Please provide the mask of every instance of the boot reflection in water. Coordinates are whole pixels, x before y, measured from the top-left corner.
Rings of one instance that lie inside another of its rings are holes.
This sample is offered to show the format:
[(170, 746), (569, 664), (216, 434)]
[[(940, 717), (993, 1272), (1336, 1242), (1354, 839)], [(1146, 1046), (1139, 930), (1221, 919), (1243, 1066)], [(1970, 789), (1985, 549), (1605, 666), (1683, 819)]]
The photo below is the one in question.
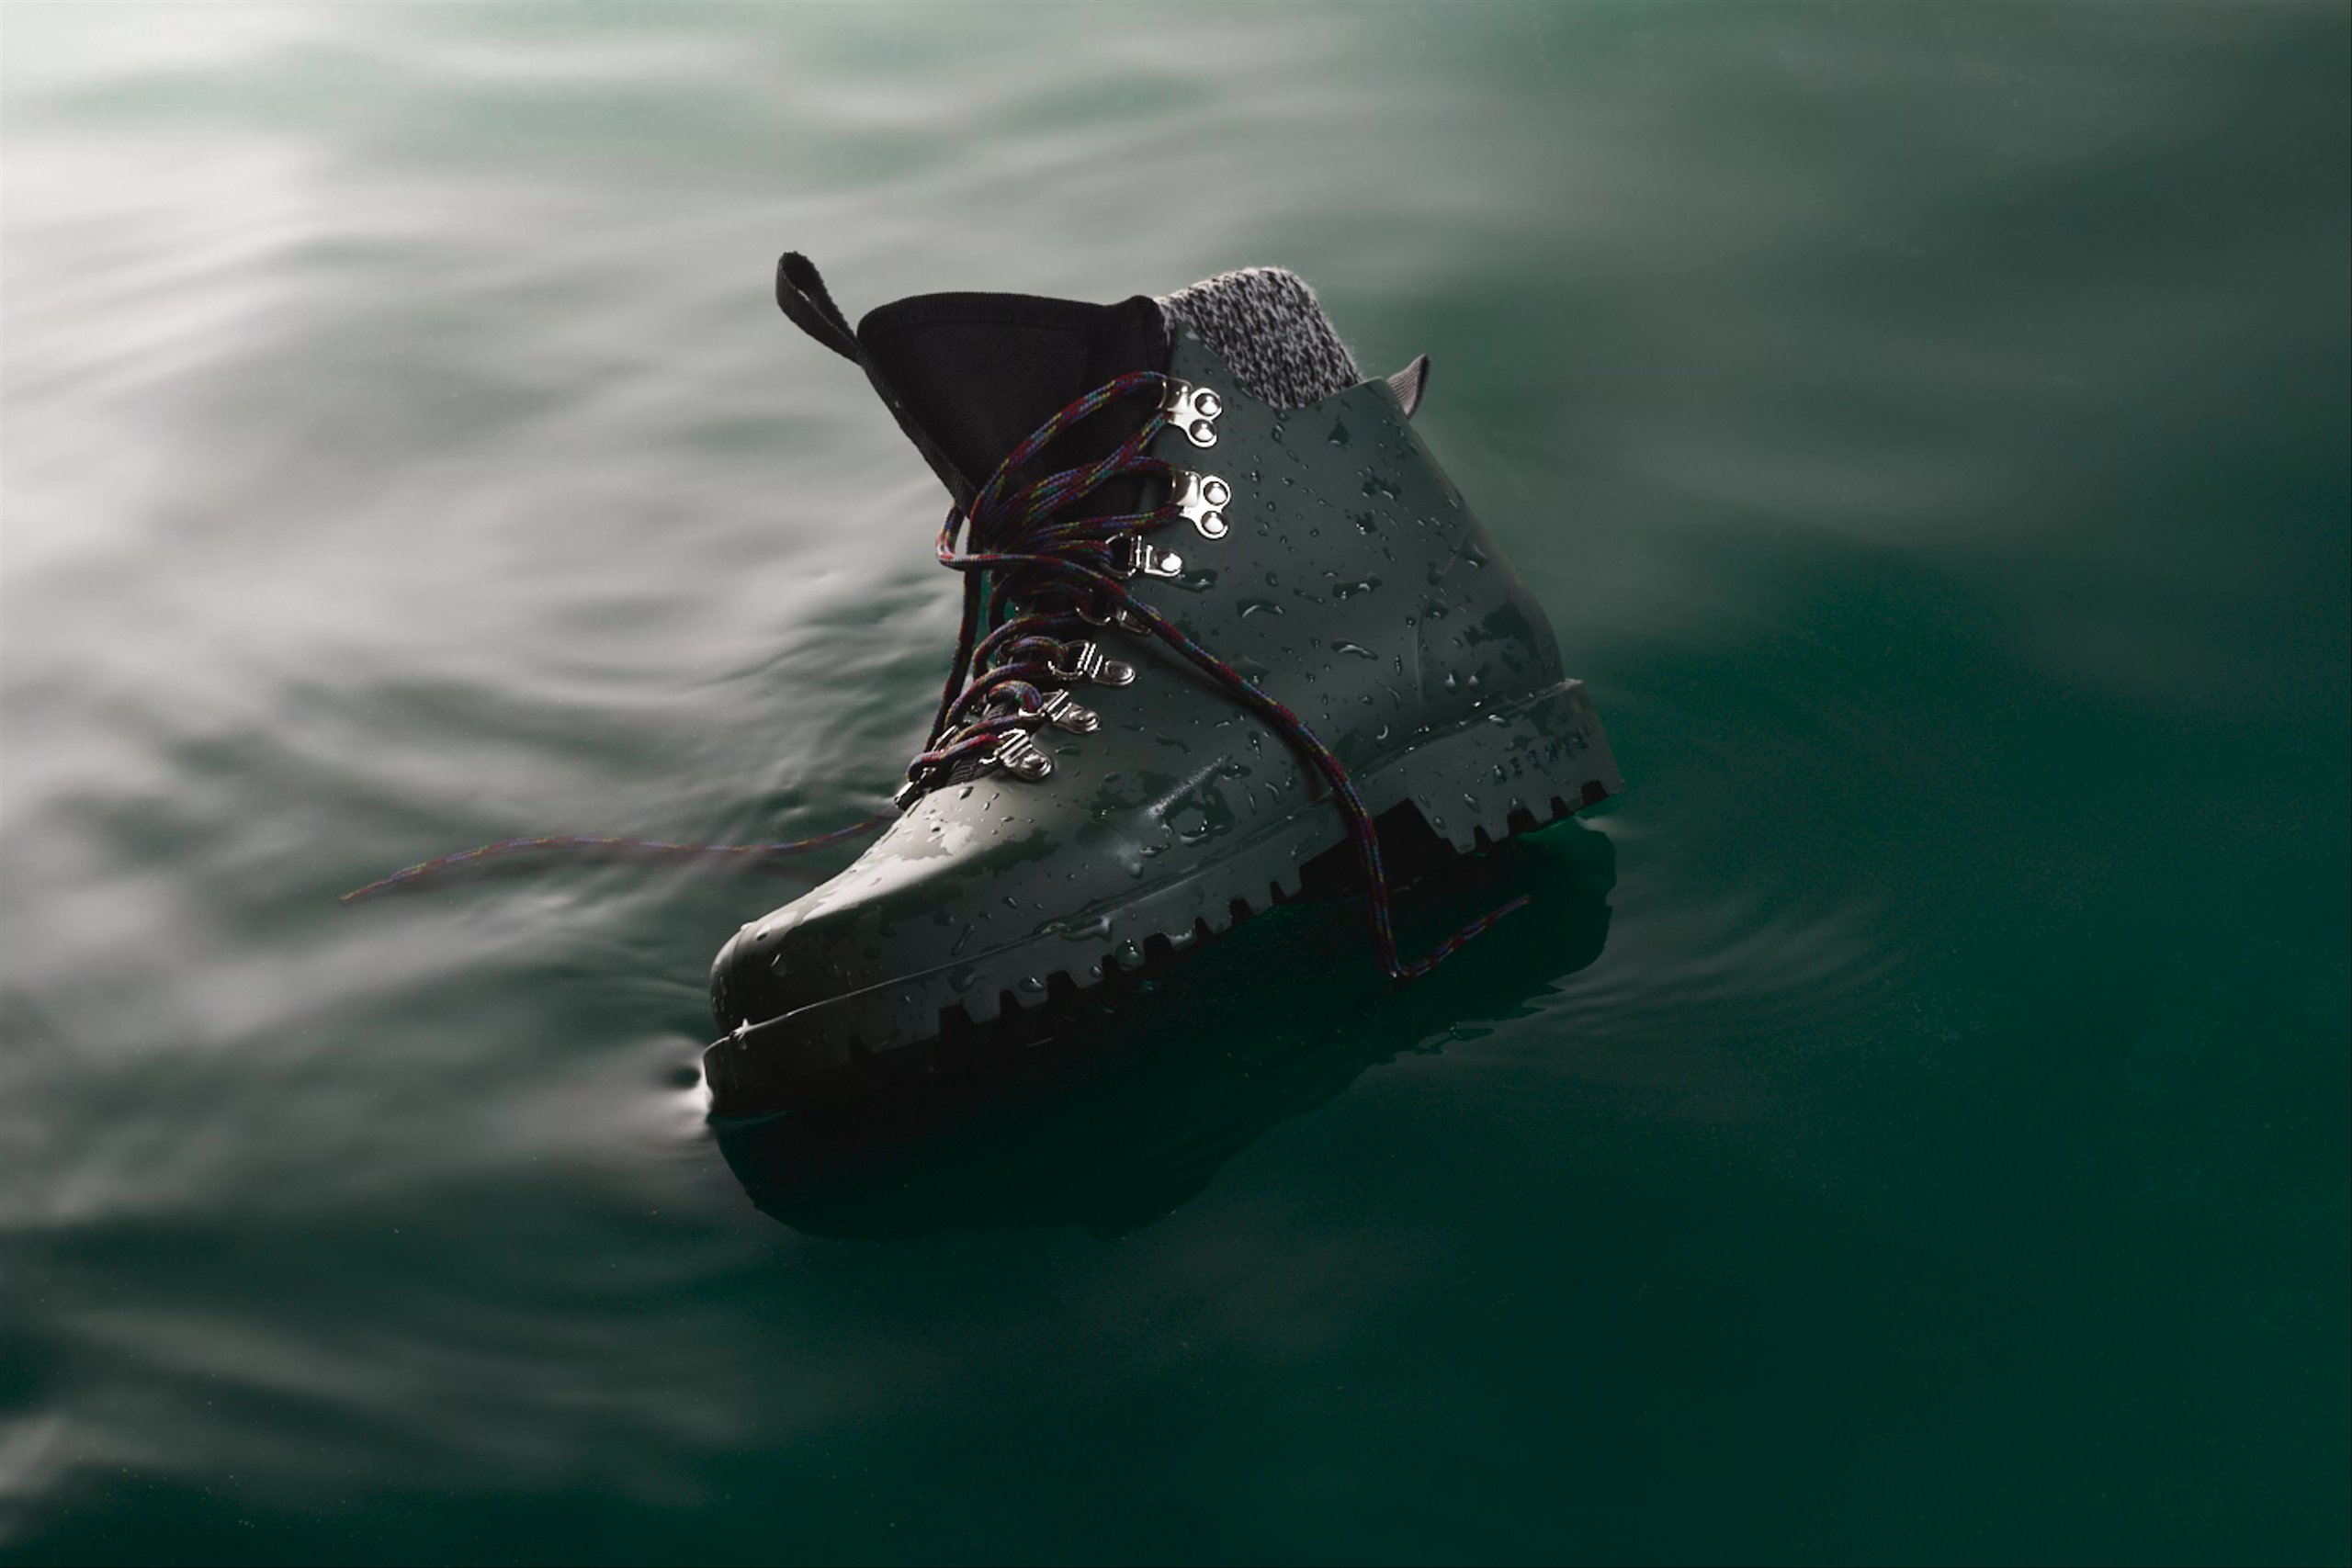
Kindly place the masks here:
[(705, 1053), (705, 1072), (718, 1114), (755, 1113), (848, 1087), (922, 1077), (961, 1039), (1173, 955), (1321, 880), (1351, 886), (1367, 917), (1370, 974), (1415, 978), (1521, 906), (1514, 897), (1408, 949), (1395, 932), (1383, 837), (1472, 852), (1606, 798), (1622, 784), (1582, 682), (1566, 678), (1549, 622), (1413, 430), (1428, 361), (1391, 378), (1364, 378), (1303, 281), (1276, 268), (1228, 273), (1169, 296), (1104, 306), (1012, 295), (931, 294), (877, 308), (853, 330), (806, 258), (787, 254), (778, 269), (778, 301), (794, 322), (862, 368), (954, 498), (937, 555), (965, 577), (963, 625), (931, 736), (894, 801), (900, 814), (842, 874), (738, 931), (713, 964), (713, 1006), (726, 1035)]

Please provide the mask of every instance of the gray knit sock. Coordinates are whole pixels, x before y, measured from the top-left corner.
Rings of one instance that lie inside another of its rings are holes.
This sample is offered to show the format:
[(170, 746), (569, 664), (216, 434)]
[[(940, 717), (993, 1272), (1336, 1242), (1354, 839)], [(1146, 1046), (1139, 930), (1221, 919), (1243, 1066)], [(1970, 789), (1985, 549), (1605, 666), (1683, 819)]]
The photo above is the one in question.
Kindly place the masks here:
[(1251, 394), (1275, 408), (1298, 408), (1348, 389), (1363, 378), (1304, 279), (1283, 268), (1250, 267), (1218, 275), (1157, 299), (1171, 329), (1191, 328), (1224, 358)]

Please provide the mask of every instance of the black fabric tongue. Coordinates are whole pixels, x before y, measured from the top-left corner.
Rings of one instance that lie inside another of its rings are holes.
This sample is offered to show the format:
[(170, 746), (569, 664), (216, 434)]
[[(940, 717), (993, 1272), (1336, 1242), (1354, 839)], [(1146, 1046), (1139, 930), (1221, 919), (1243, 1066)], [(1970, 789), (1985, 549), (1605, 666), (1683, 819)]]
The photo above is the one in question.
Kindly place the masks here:
[[(1170, 350), (1163, 318), (1155, 301), (1140, 296), (1110, 306), (1007, 294), (951, 293), (912, 297), (869, 311), (855, 331), (868, 373), (905, 431), (961, 505), (967, 505), (1011, 450), (1070, 402), (1124, 373), (1165, 369)], [(1136, 429), (1148, 412), (1140, 397), (1075, 427), (1048, 457), (1057, 467), (1103, 456)], [(1106, 486), (1104, 504), (1126, 504)]]

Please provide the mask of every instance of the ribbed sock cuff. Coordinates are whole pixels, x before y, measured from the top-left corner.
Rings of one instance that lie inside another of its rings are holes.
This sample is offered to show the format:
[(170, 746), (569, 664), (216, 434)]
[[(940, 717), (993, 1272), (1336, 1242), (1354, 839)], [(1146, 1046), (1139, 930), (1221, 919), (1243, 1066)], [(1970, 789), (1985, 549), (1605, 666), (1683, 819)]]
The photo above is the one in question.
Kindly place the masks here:
[(1252, 395), (1276, 408), (1300, 408), (1349, 389), (1363, 378), (1305, 280), (1284, 268), (1250, 267), (1218, 275), (1157, 299), (1171, 331), (1189, 327), (1223, 357)]

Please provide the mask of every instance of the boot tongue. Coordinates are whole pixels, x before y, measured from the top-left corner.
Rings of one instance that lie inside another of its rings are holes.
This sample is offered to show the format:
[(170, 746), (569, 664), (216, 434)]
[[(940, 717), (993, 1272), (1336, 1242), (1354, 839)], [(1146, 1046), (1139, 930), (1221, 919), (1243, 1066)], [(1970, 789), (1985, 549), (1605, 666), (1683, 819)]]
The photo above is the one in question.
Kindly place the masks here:
[[(967, 505), (1011, 450), (1068, 404), (1123, 373), (1164, 369), (1169, 355), (1166, 331), (1159, 306), (1143, 296), (1108, 306), (1005, 294), (952, 293), (913, 297), (874, 310), (860, 321), (855, 335), (869, 374), (900, 424), (961, 505)], [(1051, 456), (1062, 466), (1102, 455), (1135, 430), (1148, 412), (1139, 400), (1090, 420)]]

